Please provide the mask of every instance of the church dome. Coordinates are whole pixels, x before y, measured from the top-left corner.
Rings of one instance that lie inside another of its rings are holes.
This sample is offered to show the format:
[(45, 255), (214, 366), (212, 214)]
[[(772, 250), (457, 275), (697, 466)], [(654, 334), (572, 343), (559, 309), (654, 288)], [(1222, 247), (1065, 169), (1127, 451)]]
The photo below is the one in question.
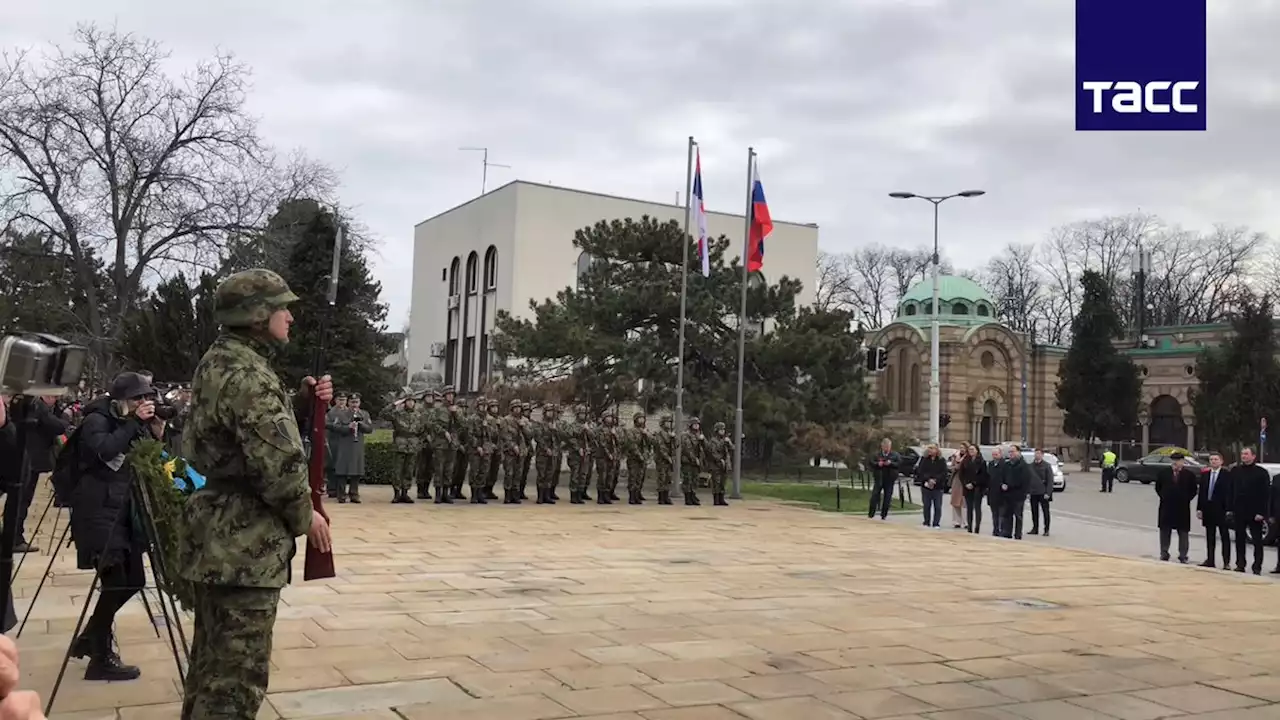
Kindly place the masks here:
[[(977, 283), (970, 279), (958, 276), (945, 275), (939, 278), (939, 315), (941, 321), (952, 323), (990, 322), (995, 320), (995, 302), (991, 295)], [(927, 278), (908, 289), (898, 303), (897, 319), (904, 321), (927, 321), (931, 318), (933, 289), (932, 278)]]

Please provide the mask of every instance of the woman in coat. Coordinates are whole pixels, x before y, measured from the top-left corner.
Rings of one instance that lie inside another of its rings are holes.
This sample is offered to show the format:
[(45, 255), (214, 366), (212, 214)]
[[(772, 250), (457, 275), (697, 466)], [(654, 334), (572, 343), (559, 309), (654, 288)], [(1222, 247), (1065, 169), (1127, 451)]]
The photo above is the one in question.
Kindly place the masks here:
[(915, 471), (916, 480), (920, 483), (923, 500), (924, 526), (937, 528), (940, 524), (942, 501), (948, 476), (948, 469), (937, 445), (930, 444), (918, 462)]
[(950, 463), (950, 470), (948, 483), (950, 499), (950, 505), (952, 512), (953, 528), (958, 529), (965, 523), (964, 510), (964, 488), (960, 478), (960, 471), (963, 459), (967, 456), (968, 444), (962, 442), (960, 451), (953, 456)]
[(95, 608), (71, 648), (72, 657), (89, 657), (84, 679), (114, 681), (137, 679), (141, 674), (137, 667), (124, 665), (114, 649), (112, 630), (115, 614), (146, 584), (142, 556), (148, 541), (137, 520), (133, 500), (133, 473), (126, 456), (136, 442), (148, 436), (157, 440), (163, 439), (164, 422), (155, 417), (154, 391), (142, 375), (123, 372), (112, 384), (111, 395), (89, 403), (71, 450), (76, 456), (78, 470), (71, 493), (71, 531), (77, 550), (77, 568), (97, 570), (101, 590)]
[(966, 530), (971, 533), (979, 533), (983, 517), (983, 500), (989, 484), (988, 466), (980, 454), (978, 446), (968, 445), (966, 456), (961, 461), (960, 475), (966, 508)]

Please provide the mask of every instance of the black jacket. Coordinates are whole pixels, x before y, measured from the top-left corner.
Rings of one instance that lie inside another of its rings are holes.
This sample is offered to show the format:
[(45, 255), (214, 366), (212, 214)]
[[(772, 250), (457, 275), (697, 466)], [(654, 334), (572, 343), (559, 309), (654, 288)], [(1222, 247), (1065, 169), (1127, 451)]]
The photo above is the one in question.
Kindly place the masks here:
[(1265, 469), (1255, 464), (1238, 464), (1231, 469), (1232, 502), (1230, 508), (1237, 522), (1252, 522), (1256, 516), (1268, 517), (1271, 477)]
[(71, 427), (41, 399), (33, 398), (29, 403), (28, 425), (26, 429), (26, 451), (30, 472), (38, 474), (53, 471), (53, 454), (58, 437), (69, 431)]
[[(867, 464), (877, 482), (895, 482), (901, 473), (899, 469), (901, 462), (900, 454), (891, 450), (888, 454), (879, 452), (869, 458)], [(885, 465), (879, 465), (882, 460)]]
[(1213, 488), (1212, 497), (1210, 493), (1210, 480), (1212, 476), (1212, 468), (1206, 468), (1201, 472), (1198, 484), (1196, 510), (1202, 514), (1202, 524), (1206, 527), (1216, 527), (1226, 524), (1226, 513), (1232, 510), (1232, 497), (1231, 474), (1227, 467), (1221, 467), (1218, 472), (1218, 476)]
[(915, 471), (915, 476), (922, 488), (929, 479), (935, 481), (935, 489), (945, 490), (949, 486), (948, 479), (947, 462), (940, 456), (933, 457), (926, 455), (920, 458)]
[(1054, 488), (1053, 481), (1054, 474), (1052, 466), (1048, 461), (1043, 461), (1028, 463), (1031, 473), (1027, 490), (1029, 495), (1041, 495), (1051, 500)]
[(146, 433), (145, 426), (133, 417), (122, 418), (114, 411), (110, 398), (102, 398), (88, 405), (76, 441), (79, 477), (71, 495), (71, 527), (80, 569), (95, 569), (102, 553), (121, 553), (143, 547), (146, 535), (136, 531), (132, 510), (131, 483), (132, 472), (125, 457), (133, 444)]
[(1017, 503), (1025, 501), (1031, 481), (1032, 470), (1030, 466), (1020, 454), (1015, 453), (1011, 459), (1006, 460), (1004, 482), (1008, 489), (1005, 493), (1006, 502)]
[(1175, 474), (1172, 467), (1161, 469), (1155, 481), (1155, 491), (1160, 499), (1158, 509), (1158, 528), (1169, 529), (1189, 532), (1191, 523), (1190, 502), (1197, 497), (1197, 480), (1194, 472), (1184, 466)]
[(975, 488), (971, 491), (966, 488), (964, 492), (976, 492), (979, 496), (987, 492), (989, 480), (989, 476), (987, 463), (980, 456), (968, 457), (962, 458), (959, 473), (959, 480), (962, 486), (972, 484)]
[(987, 497), (989, 505), (994, 509), (1004, 502), (1005, 492), (1001, 486), (1006, 483), (1007, 463), (1003, 458), (998, 460), (993, 460), (987, 463), (988, 483)]

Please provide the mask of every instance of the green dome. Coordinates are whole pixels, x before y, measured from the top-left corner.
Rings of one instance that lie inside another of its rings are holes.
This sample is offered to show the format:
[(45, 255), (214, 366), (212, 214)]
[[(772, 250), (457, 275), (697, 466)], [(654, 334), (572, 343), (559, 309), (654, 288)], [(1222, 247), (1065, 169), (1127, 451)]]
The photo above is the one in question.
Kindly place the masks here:
[[(949, 324), (971, 325), (994, 321), (996, 312), (996, 303), (990, 294), (976, 282), (967, 278), (947, 275), (939, 277), (939, 321)], [(910, 323), (930, 322), (933, 290), (932, 278), (926, 278), (909, 289), (898, 302), (897, 319)]]

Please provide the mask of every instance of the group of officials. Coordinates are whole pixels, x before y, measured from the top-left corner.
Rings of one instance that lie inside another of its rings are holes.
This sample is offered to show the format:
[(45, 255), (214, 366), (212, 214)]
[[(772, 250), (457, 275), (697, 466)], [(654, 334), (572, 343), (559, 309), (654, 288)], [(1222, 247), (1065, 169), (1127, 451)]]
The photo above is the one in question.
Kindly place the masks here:
[[(1241, 449), (1239, 462), (1227, 466), (1221, 453), (1215, 452), (1210, 455), (1208, 466), (1193, 472), (1180, 452), (1171, 455), (1172, 464), (1157, 476), (1154, 488), (1159, 497), (1158, 521), (1161, 560), (1171, 560), (1171, 543), (1174, 533), (1178, 538), (1178, 561), (1189, 563), (1189, 536), (1192, 508), (1205, 529), (1206, 559), (1200, 564), (1205, 567), (1216, 567), (1216, 550), (1220, 546), (1223, 569), (1232, 569), (1232, 548), (1235, 553), (1234, 571), (1242, 573), (1246, 572), (1246, 562), (1253, 574), (1260, 575), (1263, 568), (1265, 544), (1275, 540), (1280, 528), (1280, 475), (1275, 478), (1259, 464), (1253, 447)], [(1280, 575), (1280, 555), (1272, 572)]]
[[(499, 499), (495, 491), (501, 478), (504, 504), (519, 504), (526, 500), (529, 477), (533, 473), (537, 504), (556, 503), (562, 468), (568, 467), (569, 503), (580, 504), (592, 501), (590, 490), (594, 476), (595, 503), (608, 504), (622, 501), (617, 492), (624, 469), (628, 504), (641, 505), (647, 470), (651, 461), (656, 473), (657, 503), (670, 506), (674, 454), (680, 452), (681, 488), (685, 505), (701, 505), (697, 490), (702, 480), (710, 485), (714, 505), (726, 505), (726, 480), (733, 463), (734, 447), (723, 423), (715, 423), (710, 437), (703, 434), (700, 419), (693, 417), (679, 439), (673, 431), (671, 416), (662, 416), (657, 431), (648, 429), (646, 414), (636, 412), (629, 427), (619, 428), (616, 415), (607, 413), (593, 424), (585, 407), (575, 409), (573, 421), (564, 418), (559, 404), (543, 404), (537, 418), (533, 404), (517, 400), (510, 401), (504, 413), (499, 401), (480, 397), (470, 404), (457, 398), (453, 387), (404, 398), (389, 405), (383, 413), (391, 422), (396, 463), (392, 469), (393, 503), (414, 503), (409, 491), (416, 483), (417, 497), (445, 505), (464, 498), (463, 485), (469, 486), (469, 503), (482, 504)], [(363, 474), (363, 449), (352, 447), (352, 439), (371, 430), (367, 415), (352, 414), (350, 398), (343, 406), (340, 399), (327, 417), (334, 476), (329, 486), (330, 496), (343, 501), (359, 502), (357, 472)]]

